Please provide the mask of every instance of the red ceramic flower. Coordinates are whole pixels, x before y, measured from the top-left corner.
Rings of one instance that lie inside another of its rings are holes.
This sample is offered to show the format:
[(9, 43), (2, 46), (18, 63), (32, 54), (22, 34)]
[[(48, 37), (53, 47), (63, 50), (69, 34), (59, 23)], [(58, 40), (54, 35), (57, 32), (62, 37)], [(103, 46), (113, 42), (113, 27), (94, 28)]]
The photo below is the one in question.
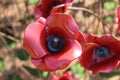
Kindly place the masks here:
[(51, 10), (51, 9), (56, 8), (54, 9), (58, 9), (59, 12), (65, 12), (68, 6), (72, 4), (73, 0), (41, 0), (41, 3), (36, 6), (34, 11), (34, 15), (37, 20), (39, 17), (44, 17), (45, 18), (50, 14)]
[(52, 75), (52, 80), (74, 80), (72, 76), (71, 77), (71, 72), (67, 72), (63, 74), (63, 75), (59, 77), (53, 74)]
[(42, 70), (48, 71), (52, 71), (60, 69), (63, 69), (69, 66), (72, 61), (80, 56), (82, 51), (81, 50), (81, 45), (74, 39), (76, 35), (79, 31), (78, 27), (71, 16), (66, 14), (59, 13), (57, 14), (53, 14), (49, 16), (46, 20), (45, 22), (45, 19), (41, 17), (37, 22), (32, 23), (29, 25), (28, 26), (25, 32), (24, 38), (23, 45), (26, 51), (28, 52), (32, 59), (33, 64), (37, 67)]
[(118, 24), (117, 33), (120, 34), (120, 5), (117, 9), (117, 16), (115, 20), (115, 24), (116, 22)]
[[(119, 65), (120, 61), (120, 41), (113, 36), (109, 34), (106, 34), (100, 37), (99, 37), (95, 35), (88, 34), (83, 37), (87, 40), (83, 41), (84, 42), (86, 42), (82, 44), (83, 53), (82, 54), (80, 57), (80, 64), (85, 68), (92, 71), (95, 74), (100, 72), (107, 73), (114, 71)], [(81, 42), (80, 40), (79, 38), (79, 42)]]

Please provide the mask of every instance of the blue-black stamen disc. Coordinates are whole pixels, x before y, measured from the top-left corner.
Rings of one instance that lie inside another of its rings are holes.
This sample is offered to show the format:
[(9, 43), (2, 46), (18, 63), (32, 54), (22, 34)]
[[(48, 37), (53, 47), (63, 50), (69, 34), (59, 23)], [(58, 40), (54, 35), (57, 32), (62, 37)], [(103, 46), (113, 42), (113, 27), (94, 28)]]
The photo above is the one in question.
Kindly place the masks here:
[(48, 50), (55, 53), (60, 51), (63, 47), (64, 43), (64, 40), (62, 38), (55, 36), (51, 36), (48, 40), (48, 45), (47, 43)]
[(60, 2), (54, 2), (52, 6), (52, 8), (61, 4)]
[(100, 58), (103, 58), (109, 55), (109, 52), (107, 48), (105, 47), (99, 47), (101, 48), (97, 48), (95, 51), (96, 56)]

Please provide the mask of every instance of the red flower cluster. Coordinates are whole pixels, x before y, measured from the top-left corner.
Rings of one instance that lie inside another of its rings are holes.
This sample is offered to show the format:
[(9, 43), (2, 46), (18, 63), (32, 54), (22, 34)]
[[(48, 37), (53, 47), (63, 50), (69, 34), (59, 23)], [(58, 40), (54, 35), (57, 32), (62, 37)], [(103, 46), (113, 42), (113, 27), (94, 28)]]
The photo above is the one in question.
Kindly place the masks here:
[[(79, 63), (86, 69), (91, 70), (94, 74), (102, 72), (103, 73), (108, 73), (114, 71), (120, 64), (120, 41), (116, 37), (109, 34), (105, 34), (100, 37), (96, 35), (90, 34), (85, 34), (80, 31), (72, 16), (69, 15), (64, 13), (67, 9), (67, 7), (71, 5), (73, 1), (74, 0), (42, 0), (40, 4), (35, 7), (35, 11), (34, 14), (37, 21), (32, 23), (28, 25), (25, 31), (23, 43), (23, 46), (30, 56), (33, 64), (39, 69), (45, 71), (54, 71), (64, 69), (68, 67), (74, 60), (79, 59)], [(57, 77), (57, 79), (52, 79), (55, 80), (73, 80), (71, 77), (70, 79), (68, 74), (66, 74), (61, 77)], [(117, 19), (116, 23), (120, 24), (120, 7), (118, 7), (117, 14)], [(119, 28), (120, 28), (119, 26), (118, 31), (119, 32), (120, 32)]]

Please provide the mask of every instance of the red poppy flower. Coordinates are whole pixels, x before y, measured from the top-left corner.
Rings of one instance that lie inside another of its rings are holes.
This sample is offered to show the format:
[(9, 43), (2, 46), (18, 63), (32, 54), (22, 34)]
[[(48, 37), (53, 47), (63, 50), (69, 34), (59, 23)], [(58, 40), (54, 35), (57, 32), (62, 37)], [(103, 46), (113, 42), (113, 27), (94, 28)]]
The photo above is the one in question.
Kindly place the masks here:
[(73, 0), (41, 0), (41, 3), (36, 6), (34, 11), (34, 15), (37, 20), (39, 17), (44, 17), (45, 18), (50, 14), (51, 10), (51, 9), (56, 8), (54, 9), (58, 9), (59, 12), (65, 12), (68, 6), (72, 4)]
[(45, 22), (45, 19), (41, 17), (38, 21), (33, 23), (29, 25), (28, 26), (25, 32), (24, 38), (23, 45), (25, 49), (30, 55), (32, 59), (33, 64), (37, 67), (42, 70), (48, 71), (52, 71), (60, 69), (63, 69), (69, 66), (72, 61), (80, 56), (82, 51), (81, 50), (81, 45), (74, 39), (79, 31), (78, 27), (71, 16), (66, 14), (60, 13), (56, 14), (49, 15)]
[[(109, 34), (106, 34), (100, 37), (99, 37), (95, 35), (87, 34), (85, 37), (86, 41), (83, 42), (87, 42), (82, 45), (83, 52), (82, 55), (80, 57), (80, 64), (85, 68), (92, 71), (95, 74), (100, 72), (107, 73), (114, 71), (119, 65), (120, 61), (120, 41), (113, 36)], [(79, 41), (80, 43), (80, 40)]]
[(115, 20), (115, 24), (116, 22), (118, 24), (117, 33), (120, 34), (120, 5), (117, 9), (117, 16)]
[(71, 72), (66, 72), (61, 76), (59, 77), (53, 74), (52, 75), (52, 80), (74, 80), (71, 74)]

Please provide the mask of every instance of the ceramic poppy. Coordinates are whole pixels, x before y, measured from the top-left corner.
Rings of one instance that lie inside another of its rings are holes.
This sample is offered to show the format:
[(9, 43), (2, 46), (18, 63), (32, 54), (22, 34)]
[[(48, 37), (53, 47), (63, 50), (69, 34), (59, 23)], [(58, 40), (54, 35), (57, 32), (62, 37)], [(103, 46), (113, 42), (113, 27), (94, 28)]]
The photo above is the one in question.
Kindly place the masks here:
[(37, 67), (42, 70), (48, 71), (52, 71), (60, 69), (63, 69), (69, 66), (72, 61), (73, 61), (81, 55), (82, 49), (81, 51), (81, 46), (78, 41), (75, 40), (76, 35), (79, 31), (78, 27), (71, 16), (66, 14), (58, 13), (60, 14), (53, 14), (49, 16), (46, 20), (43, 18), (42, 17), (37, 20), (39, 21), (29, 24), (25, 31), (24, 39), (23, 44), (23, 45), (25, 49), (29, 54), (31, 57), (33, 64)]
[(68, 6), (72, 4), (73, 0), (41, 0), (40, 4), (39, 4), (35, 7), (34, 14), (35, 18), (38, 19), (39, 17), (43, 17), (46, 18), (50, 13), (53, 8), (57, 9), (59, 12), (65, 12)]
[(52, 74), (52, 79), (50, 80), (74, 80), (72, 76), (71, 72), (68, 71), (66, 72), (61, 76), (57, 76), (54, 74)]
[(119, 66), (120, 60), (120, 41), (113, 36), (109, 34), (106, 34), (100, 37), (96, 36), (97, 35), (86, 34), (85, 39), (87, 40), (83, 42), (85, 42), (82, 46), (83, 52), (79, 59), (80, 61), (81, 66), (82, 66), (86, 69), (90, 70), (95, 74), (100, 73), (98, 72), (104, 73), (108, 73), (113, 71)]

